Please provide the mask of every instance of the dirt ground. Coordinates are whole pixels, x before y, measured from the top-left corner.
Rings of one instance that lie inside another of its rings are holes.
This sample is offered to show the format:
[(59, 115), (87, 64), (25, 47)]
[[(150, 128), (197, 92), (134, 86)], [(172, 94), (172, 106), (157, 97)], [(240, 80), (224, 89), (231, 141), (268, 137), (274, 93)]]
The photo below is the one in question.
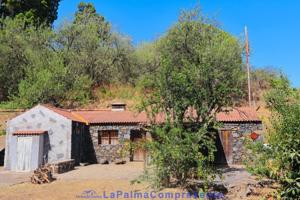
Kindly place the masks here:
[[(144, 165), (142, 162), (131, 162), (124, 165), (117, 165), (113, 164), (107, 165), (91, 165), (82, 167), (78, 167), (74, 170), (63, 174), (55, 175), (57, 180), (49, 184), (39, 185), (34, 185), (28, 182), (16, 184), (0, 184), (0, 199), (9, 199), (13, 200), (24, 199), (44, 199), (48, 200), (57, 199), (85, 199), (89, 198), (94, 199), (116, 199), (118, 198), (110, 198), (111, 193), (116, 197), (118, 190), (120, 195), (118, 199), (141, 199), (143, 198), (134, 198), (134, 196), (126, 196), (125, 193), (130, 194), (131, 192), (142, 193), (147, 192), (148, 196), (152, 193), (152, 197), (156, 196), (156, 198), (147, 198), (150, 199), (175, 199), (175, 194), (181, 195), (178, 199), (196, 199), (194, 198), (181, 197), (187, 193), (180, 188), (167, 189), (154, 193), (147, 183), (143, 182), (144, 183), (131, 184), (131, 181), (135, 179), (143, 173)], [(226, 195), (226, 199), (257, 199), (261, 199), (260, 195), (248, 197), (241, 196), (244, 192), (246, 188), (243, 188), (247, 182), (252, 181), (250, 176), (243, 168), (233, 168), (224, 170), (224, 178), (217, 181), (221, 181), (230, 188), (234, 188), (234, 194), (230, 194)], [(9, 172), (0, 172), (0, 183), (5, 181), (3, 178), (8, 176)], [(165, 195), (170, 192), (174, 194), (173, 198), (168, 198), (168, 196), (164, 196), (164, 198), (159, 198), (159, 193)], [(24, 180), (24, 177), (9, 176), (10, 179), (16, 181), (16, 178)], [(26, 179), (29, 175), (24, 175)]]

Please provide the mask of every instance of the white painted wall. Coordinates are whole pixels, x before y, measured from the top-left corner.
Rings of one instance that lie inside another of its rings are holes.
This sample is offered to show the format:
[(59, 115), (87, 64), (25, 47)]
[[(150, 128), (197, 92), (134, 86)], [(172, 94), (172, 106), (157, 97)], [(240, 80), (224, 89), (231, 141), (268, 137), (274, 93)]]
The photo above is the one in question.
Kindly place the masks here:
[[(15, 131), (20, 130), (44, 130), (48, 131), (48, 137), (47, 135), (42, 139), (38, 139), (35, 144), (40, 142), (45, 144), (43, 146), (44, 154), (46, 150), (45, 156), (48, 160), (49, 163), (72, 158), (71, 157), (71, 143), (72, 125), (72, 121), (65, 117), (58, 114), (44, 106), (38, 105), (14, 118), (7, 123), (6, 138), (6, 142), (5, 161), (4, 165), (5, 169), (10, 170), (14, 170), (16, 161), (16, 154), (17, 136), (12, 135)], [(34, 163), (34, 159), (38, 159), (35, 163), (39, 163), (42, 158), (32, 158)], [(38, 151), (42, 150), (39, 146)], [(49, 142), (47, 145), (47, 140)]]

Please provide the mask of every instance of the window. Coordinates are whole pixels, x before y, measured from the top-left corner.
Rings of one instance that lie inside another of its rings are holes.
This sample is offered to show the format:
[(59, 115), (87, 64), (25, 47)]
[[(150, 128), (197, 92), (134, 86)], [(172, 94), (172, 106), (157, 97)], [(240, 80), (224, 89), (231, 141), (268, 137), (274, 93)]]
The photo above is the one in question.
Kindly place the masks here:
[(107, 130), (103, 131), (99, 131), (98, 134), (98, 144), (101, 145), (99, 144), (105, 145), (112, 144), (110, 145), (115, 145), (119, 143), (118, 136), (118, 131), (116, 130)]
[(110, 132), (110, 144), (115, 145), (119, 143), (118, 140), (119, 142), (118, 137), (118, 132), (116, 131), (112, 131), (114, 132)]

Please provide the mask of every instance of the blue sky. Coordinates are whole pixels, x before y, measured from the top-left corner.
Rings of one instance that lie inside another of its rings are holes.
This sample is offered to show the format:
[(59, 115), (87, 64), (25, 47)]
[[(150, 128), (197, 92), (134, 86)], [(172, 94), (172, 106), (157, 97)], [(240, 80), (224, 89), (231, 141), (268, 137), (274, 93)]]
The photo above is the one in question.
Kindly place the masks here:
[[(90, 0), (95, 6), (98, 12), (104, 16), (113, 24), (114, 29), (130, 36), (135, 44), (145, 41), (152, 41), (167, 31), (170, 26), (175, 23), (181, 10), (192, 8), (199, 2), (204, 13), (215, 18), (221, 23), (221, 27), (225, 30), (240, 38), (243, 38), (244, 25), (248, 26), (251, 51), (250, 61), (252, 66), (258, 67), (269, 66), (273, 66), (280, 69), (288, 76), (291, 81), (293, 86), (300, 87), (300, 0), (241, 0), (237, 1), (233, 0), (135, 0)], [(55, 23), (56, 27), (65, 20), (71, 20), (76, 10), (80, 0), (61, 0), (58, 12), (58, 18)]]

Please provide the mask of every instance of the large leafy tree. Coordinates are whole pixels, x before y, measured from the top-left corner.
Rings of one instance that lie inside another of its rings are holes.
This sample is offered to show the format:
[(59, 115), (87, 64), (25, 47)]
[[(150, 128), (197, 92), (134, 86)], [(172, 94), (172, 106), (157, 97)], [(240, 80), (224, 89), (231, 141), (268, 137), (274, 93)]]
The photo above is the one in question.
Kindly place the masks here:
[(25, 40), (26, 35), (31, 33), (24, 31), (22, 25), (22, 21), (18, 20), (12, 21), (14, 20), (6, 20), (2, 22), (4, 29), (0, 30), (0, 101), (8, 100), (9, 95), (13, 95), (16, 94), (19, 82), (24, 76), (25, 71), (24, 66), (27, 62), (27, 58), (23, 55), (28, 44), (28, 40)]
[(2, 19), (2, 28), (0, 31), (1, 40), (0, 49), (0, 83), (0, 96), (1, 100), (11, 100), (18, 106), (29, 107), (38, 102), (51, 102), (59, 105), (72, 106), (76, 106), (86, 102), (91, 96), (92, 87), (116, 82), (120, 83), (135, 82), (136, 77), (135, 66), (134, 48), (131, 44), (131, 40), (111, 30), (111, 25), (97, 12), (92, 4), (80, 3), (73, 22), (64, 25), (57, 31), (52, 30), (51, 28), (45, 25), (37, 26), (31, 23), (27, 23), (27, 19), (21, 18), (10, 18)]
[(47, 103), (51, 102), (57, 105), (61, 105), (67, 103), (67, 105), (77, 105), (86, 101), (89, 97), (91, 86), (91, 80), (84, 73), (77, 76), (71, 76), (72, 73), (65, 64), (63, 54), (61, 50), (57, 45), (57, 35), (48, 26), (41, 26), (37, 27), (30, 24), (24, 29), (25, 20), (20, 18), (18, 19), (8, 19), (3, 20), (3, 28), (0, 32), (1, 39), (0, 50), (0, 87), (1, 101), (10, 101), (7, 105), (11, 107), (30, 107), (39, 102)]
[(59, 4), (60, 0), (2, 0), (1, 2), (0, 0), (1, 5), (0, 6), (0, 16), (3, 17), (20, 17), (25, 18), (28, 23), (32, 23), (32, 22), (39, 25), (40, 24), (45, 23), (49, 25), (51, 25), (57, 17), (57, 11)]
[(129, 39), (117, 33), (112, 31), (110, 23), (106, 21), (104, 17), (97, 13), (93, 5), (89, 3), (80, 3), (77, 10), (73, 23), (65, 25), (60, 31), (58, 35), (58, 42), (64, 54), (66, 64), (70, 69), (74, 75), (79, 74), (87, 74), (92, 80), (94, 85), (98, 85), (110, 83), (114, 81), (127, 82), (133, 77), (132, 67), (134, 66), (133, 61), (132, 54), (134, 50)]
[(157, 119), (157, 115), (162, 116), (158, 113), (165, 113), (165, 124), (160, 126), (152, 125), (152, 135), (158, 139), (150, 143), (157, 184), (161, 185), (168, 185), (173, 181), (182, 186), (185, 186), (189, 178), (196, 177), (207, 181), (213, 177), (212, 163), (214, 159), (214, 153), (215, 149), (214, 140), (214, 135), (211, 130), (216, 127), (215, 114), (224, 107), (233, 105), (232, 97), (238, 93), (241, 84), (240, 80), (242, 69), (242, 49), (237, 39), (210, 23), (202, 16), (198, 9), (183, 14), (177, 23), (159, 41), (158, 49), (160, 56), (160, 67), (155, 74), (145, 81), (146, 91), (152, 91), (147, 95), (147, 99), (144, 103), (144, 107), (153, 118), (153, 120)]

